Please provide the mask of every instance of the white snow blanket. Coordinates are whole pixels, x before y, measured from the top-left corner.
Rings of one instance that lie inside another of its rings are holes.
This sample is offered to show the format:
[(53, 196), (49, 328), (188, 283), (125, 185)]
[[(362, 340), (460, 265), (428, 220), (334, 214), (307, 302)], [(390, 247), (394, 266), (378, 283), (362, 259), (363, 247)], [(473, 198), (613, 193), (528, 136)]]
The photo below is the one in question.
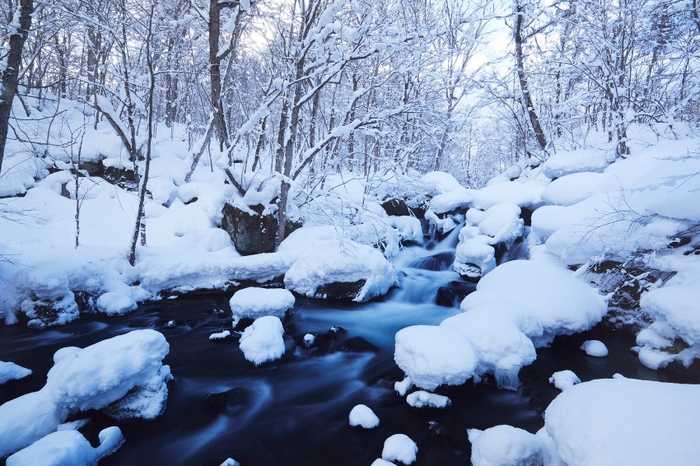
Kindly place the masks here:
[(138, 330), (102, 341), (82, 349), (75, 347), (62, 348), (54, 354), (54, 367), (48, 372), (46, 385), (39, 391), (27, 394), (9, 401), (0, 406), (0, 459), (31, 444), (42, 437), (52, 432), (72, 413), (93, 409), (101, 409), (121, 400), (126, 394), (135, 389), (130, 396), (110, 409), (118, 418), (137, 417), (153, 419), (163, 411), (167, 397), (167, 381), (171, 377), (169, 367), (162, 364), (162, 359), (169, 353), (169, 346), (163, 335), (155, 330)]
[(626, 379), (597, 380), (582, 383), (564, 391), (550, 404), (545, 413), (545, 429), (552, 439), (562, 460), (569, 466), (627, 464), (638, 466), (673, 465), (692, 465), (697, 463), (700, 453), (700, 389), (700, 385), (685, 385)]

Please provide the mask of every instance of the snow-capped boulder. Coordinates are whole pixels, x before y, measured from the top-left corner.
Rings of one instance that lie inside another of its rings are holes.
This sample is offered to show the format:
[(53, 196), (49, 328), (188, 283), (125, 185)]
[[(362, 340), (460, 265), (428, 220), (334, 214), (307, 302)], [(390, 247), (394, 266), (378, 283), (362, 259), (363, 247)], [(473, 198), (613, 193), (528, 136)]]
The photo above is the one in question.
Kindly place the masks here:
[(609, 154), (605, 151), (597, 149), (579, 149), (579, 150), (554, 154), (542, 165), (542, 170), (545, 176), (551, 179), (562, 177), (570, 174), (582, 172), (603, 172), (610, 163)]
[(473, 466), (509, 466), (513, 465), (528, 466), (542, 465), (544, 460), (544, 445), (541, 439), (525, 430), (506, 425), (499, 425), (482, 431), (477, 429), (468, 429), (468, 436), (472, 446), (471, 461)]
[(418, 449), (417, 445), (405, 434), (395, 434), (385, 440), (382, 455), (382, 459), (388, 461), (398, 461), (404, 464), (408, 465), (415, 462)]
[(240, 347), (243, 352), (246, 359), (257, 366), (266, 362), (278, 359), (285, 353), (285, 346), (283, 337), (284, 331), (282, 324), (279, 318), (274, 316), (264, 316), (255, 320), (252, 325), (246, 328), (240, 338)]
[(554, 385), (558, 389), (563, 391), (570, 388), (577, 384), (581, 383), (581, 381), (577, 375), (573, 371), (569, 370), (556, 371), (549, 379), (549, 382)]
[(137, 309), (137, 304), (130, 296), (117, 292), (108, 292), (101, 295), (97, 300), (96, 304), (98, 311), (111, 316), (124, 315)]
[(7, 382), (11, 380), (16, 380), (21, 379), (28, 376), (32, 374), (32, 371), (28, 369), (11, 362), (0, 361), (0, 386)]
[(352, 426), (360, 426), (365, 429), (371, 429), (376, 427), (379, 425), (380, 421), (376, 415), (370, 408), (363, 404), (358, 404), (349, 412), (349, 424)]
[(234, 293), (229, 302), (233, 317), (234, 323), (243, 318), (249, 318), (256, 319), (261, 316), (270, 315), (283, 319), (287, 311), (293, 308), (295, 301), (294, 295), (289, 291), (285, 289), (270, 289), (255, 287), (249, 287), (240, 290)]

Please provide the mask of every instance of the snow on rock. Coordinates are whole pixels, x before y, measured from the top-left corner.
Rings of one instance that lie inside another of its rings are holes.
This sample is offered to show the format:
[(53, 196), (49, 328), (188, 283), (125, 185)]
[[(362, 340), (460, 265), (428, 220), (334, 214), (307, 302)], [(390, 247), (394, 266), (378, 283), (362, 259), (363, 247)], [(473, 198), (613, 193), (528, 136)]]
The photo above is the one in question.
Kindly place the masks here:
[(544, 175), (551, 179), (558, 178), (574, 173), (585, 172), (603, 172), (610, 163), (608, 152), (597, 149), (580, 149), (574, 151), (557, 153), (552, 155), (542, 166), (542, 170)]
[(371, 463), (371, 466), (395, 466), (395, 463), (390, 462), (380, 458), (377, 459)]
[(421, 177), (421, 183), (425, 188), (428, 195), (433, 197), (441, 194), (457, 190), (464, 189), (456, 179), (449, 173), (437, 171), (427, 173)]
[(409, 437), (404, 434), (394, 434), (385, 440), (382, 455), (382, 459), (388, 461), (398, 461), (407, 465), (415, 462), (418, 449), (417, 445)]
[(477, 279), (488, 273), (496, 267), (495, 250), (493, 246), (489, 245), (490, 238), (484, 235), (478, 235), (458, 244), (456, 248), (455, 257), (453, 268), (459, 274), (470, 279)]
[(379, 419), (376, 415), (370, 408), (363, 404), (358, 404), (349, 412), (349, 424), (352, 426), (360, 426), (365, 429), (371, 429), (377, 427), (380, 423)]
[(240, 463), (231, 458), (227, 458), (220, 466), (240, 466)]
[(74, 347), (63, 348), (54, 354), (54, 367), (48, 372), (46, 385), (40, 390), (11, 400), (0, 406), (0, 459), (29, 445), (53, 431), (72, 413), (93, 409), (109, 408), (116, 417), (139, 417), (149, 419), (155, 418), (163, 411), (167, 397), (167, 387), (165, 382), (171, 378), (168, 366), (162, 366), (162, 360), (169, 351), (169, 346), (163, 335), (153, 329), (137, 330), (102, 341), (82, 349)]
[(209, 337), (209, 340), (222, 340), (227, 338), (231, 336), (231, 332), (228, 330), (223, 330), (223, 331), (211, 334)]
[(422, 408), (426, 407), (437, 408), (444, 408), (451, 405), (451, 401), (448, 397), (420, 390), (412, 393), (407, 396), (406, 400), (409, 405), (415, 408)]
[(518, 205), (511, 203), (501, 203), (493, 206), (485, 211), (478, 222), (479, 232), (492, 238), (491, 244), (503, 243), (510, 245), (523, 234), (523, 221), (520, 217), (521, 210)]
[(528, 466), (543, 465), (545, 445), (539, 437), (524, 430), (507, 425), (500, 425), (484, 430), (468, 429), (468, 438), (472, 445), (471, 461), (473, 466), (509, 466), (513, 465)]
[(283, 338), (284, 330), (281, 320), (275, 316), (264, 316), (255, 320), (252, 325), (246, 328), (240, 338), (240, 347), (244, 354), (245, 359), (253, 363), (257, 366), (266, 362), (278, 359), (285, 353), (285, 347)]
[(101, 295), (97, 300), (96, 304), (98, 311), (111, 316), (120, 315), (124, 315), (137, 309), (137, 304), (130, 296), (117, 292), (109, 292)]
[(16, 380), (21, 379), (28, 376), (32, 374), (32, 371), (28, 369), (11, 362), (0, 361), (0, 385), (4, 384), (11, 380)]
[(73, 292), (66, 290), (63, 294), (56, 297), (35, 299), (27, 298), (21, 303), (20, 308), (23, 313), (30, 319), (27, 324), (29, 327), (42, 328), (47, 326), (64, 325), (78, 319), (79, 317), (79, 310)]
[(541, 321), (543, 328), (543, 339), (536, 342), (538, 346), (545, 344), (556, 335), (564, 334), (568, 335), (586, 330), (598, 323), (607, 312), (607, 305), (604, 299), (592, 288), (564, 269), (548, 263), (529, 260), (517, 260), (502, 264), (481, 279), (477, 286), (477, 290), (466, 297), (459, 307), (464, 311), (468, 311), (488, 301), (499, 300), (509, 301), (526, 308)]
[(461, 186), (451, 191), (442, 193), (437, 195), (431, 199), (429, 207), (431, 211), (438, 215), (444, 214), (459, 209), (464, 209), (470, 206), (472, 201), (472, 195), (470, 190)]
[(243, 318), (250, 318), (255, 319), (262, 316), (269, 315), (283, 319), (287, 311), (293, 308), (295, 301), (294, 295), (289, 291), (285, 289), (270, 289), (255, 287), (249, 287), (237, 291), (231, 298), (229, 302), (234, 320), (234, 323)]
[(389, 218), (390, 223), (397, 231), (400, 239), (403, 243), (412, 242), (410, 243), (422, 244), (424, 239), (423, 236), (423, 232), (420, 220), (412, 216), (394, 216)]
[(292, 233), (280, 247), (280, 252), (292, 252), (299, 256), (284, 276), (285, 288), (308, 297), (324, 298), (333, 295), (333, 287), (349, 288), (341, 297), (363, 302), (384, 294), (398, 282), (394, 268), (378, 249), (343, 238), (336, 231), (334, 227), (303, 228)]
[(569, 370), (563, 370), (554, 373), (549, 379), (549, 382), (554, 385), (558, 389), (563, 391), (570, 388), (577, 384), (581, 383), (580, 379), (573, 371)]
[(566, 175), (557, 179), (545, 187), (541, 194), (542, 201), (552, 205), (565, 206), (573, 205), (597, 194), (616, 191), (622, 188), (619, 181), (614, 175), (606, 173), (600, 173), (582, 172)]
[(99, 433), (100, 446), (94, 448), (82, 434), (75, 430), (59, 430), (44, 437), (7, 458), (6, 466), (30, 466), (34, 465), (51, 466), (88, 466), (97, 464), (98, 460), (116, 451), (124, 442), (124, 438), (119, 428), (115, 426), (104, 429)]
[(604, 343), (598, 340), (587, 340), (582, 344), (581, 348), (588, 356), (597, 357), (606, 357), (608, 354), (608, 350)]
[(405, 328), (397, 332), (394, 359), (399, 368), (401, 368), (416, 386), (428, 390), (433, 390), (442, 384), (453, 385), (460, 385), (473, 376), (478, 363), (478, 360), (468, 339), (456, 331), (449, 328), (425, 325), (418, 325)]
[(493, 184), (472, 192), (473, 202), (474, 206), (486, 210), (498, 204), (505, 203), (517, 204), (520, 208), (525, 207), (531, 208), (540, 205), (542, 201), (541, 196), (544, 186), (535, 182), (529, 182), (513, 181)]
[(579, 384), (561, 393), (552, 402), (545, 412), (545, 429), (552, 439), (563, 462), (569, 466), (613, 464), (632, 464), (636, 466), (648, 466), (664, 464), (683, 465), (696, 464), (700, 454), (700, 442), (697, 437), (700, 430), (700, 385), (685, 385), (628, 379), (595, 380)]
[(689, 345), (700, 344), (700, 312), (698, 312), (698, 304), (700, 300), (700, 282), (663, 287), (654, 289), (644, 294), (640, 301), (642, 311), (652, 318), (666, 323)]

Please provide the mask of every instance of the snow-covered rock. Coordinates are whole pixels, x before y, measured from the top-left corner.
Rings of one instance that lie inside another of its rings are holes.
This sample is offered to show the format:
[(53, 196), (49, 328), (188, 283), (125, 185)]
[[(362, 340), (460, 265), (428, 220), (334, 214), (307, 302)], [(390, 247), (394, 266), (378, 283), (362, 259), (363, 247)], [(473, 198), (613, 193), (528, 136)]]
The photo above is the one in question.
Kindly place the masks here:
[(283, 319), (287, 311), (293, 308), (295, 301), (294, 295), (289, 291), (285, 289), (270, 289), (255, 287), (249, 287), (237, 291), (231, 298), (229, 302), (235, 323), (242, 318), (249, 318), (256, 319), (262, 316), (269, 315)]
[(542, 165), (542, 170), (545, 175), (550, 178), (557, 178), (574, 173), (585, 172), (603, 172), (610, 163), (609, 156), (606, 151), (595, 149), (581, 149), (576, 151), (562, 152), (551, 155), (549, 159)]
[(156, 331), (148, 329), (134, 331), (102, 341), (82, 349), (74, 347), (63, 348), (54, 354), (54, 366), (48, 373), (46, 385), (39, 391), (27, 394), (9, 401), (0, 406), (0, 459), (29, 445), (51, 432), (72, 413), (94, 409), (110, 408), (111, 412), (118, 417), (139, 417), (149, 419), (155, 418), (163, 411), (167, 397), (167, 386), (165, 382), (171, 378), (168, 366), (162, 366), (162, 360), (169, 351), (169, 346), (163, 335)]
[(570, 388), (577, 384), (581, 383), (580, 379), (573, 371), (569, 370), (556, 371), (549, 379), (549, 382), (554, 385), (558, 389), (563, 391)]
[(624, 379), (595, 380), (579, 384), (563, 392), (550, 404), (545, 413), (545, 429), (552, 439), (562, 460), (569, 466), (608, 464), (633, 464), (637, 466), (649, 466), (662, 464), (687, 465), (695, 464), (700, 456), (700, 443), (697, 436), (700, 431), (700, 386)]
[(406, 400), (409, 405), (415, 408), (422, 408), (426, 407), (437, 408), (444, 408), (451, 405), (451, 401), (448, 397), (420, 390), (412, 393), (407, 396)]
[(94, 448), (82, 434), (75, 430), (59, 430), (44, 437), (7, 458), (6, 466), (89, 466), (97, 464), (98, 460), (116, 451), (124, 442), (124, 438), (119, 427), (110, 427), (103, 430), (99, 433), (100, 446)]
[(486, 210), (498, 204), (505, 203), (510, 203), (515, 204), (522, 208), (524, 207), (531, 208), (541, 204), (541, 194), (544, 188), (543, 184), (529, 182), (513, 181), (493, 184), (472, 192), (473, 202), (474, 206)]
[(399, 368), (401, 368), (416, 386), (428, 390), (433, 390), (442, 384), (453, 385), (460, 385), (473, 376), (478, 363), (478, 360), (468, 339), (456, 331), (446, 327), (442, 327), (423, 325), (417, 325), (405, 328), (397, 332), (394, 359)]
[(418, 449), (417, 445), (406, 434), (394, 434), (385, 440), (381, 458), (387, 461), (398, 461), (407, 465), (415, 462)]
[(349, 424), (352, 426), (359, 426), (365, 429), (371, 429), (376, 427), (379, 425), (380, 421), (376, 415), (370, 408), (363, 404), (358, 404), (349, 412)]
[(120, 315), (124, 315), (137, 309), (137, 304), (130, 296), (117, 292), (109, 292), (101, 295), (97, 300), (96, 304), (98, 311), (99, 311), (111, 316)]
[(471, 191), (460, 186), (460, 187), (448, 192), (441, 193), (432, 198), (430, 202), (430, 210), (436, 214), (439, 215), (460, 209), (465, 209), (471, 205), (472, 199)]
[(613, 175), (606, 173), (581, 172), (567, 175), (557, 179), (545, 187), (541, 194), (542, 201), (552, 205), (565, 206), (573, 205), (597, 194), (616, 191), (621, 189), (620, 181)]
[(529, 466), (542, 465), (544, 460), (544, 446), (542, 440), (535, 435), (524, 430), (507, 425), (499, 425), (482, 431), (477, 429), (468, 429), (468, 436), (472, 446), (471, 461), (473, 466)]
[(243, 352), (246, 359), (257, 366), (266, 362), (278, 359), (285, 353), (285, 347), (283, 337), (284, 331), (282, 323), (278, 317), (272, 316), (264, 316), (255, 320), (252, 325), (246, 328), (240, 338), (240, 347)]
[(0, 361), (0, 385), (1, 385), (11, 380), (16, 380), (21, 379), (28, 376), (32, 374), (31, 370), (23, 367), (11, 362)]
[(608, 354), (608, 350), (604, 343), (598, 340), (587, 340), (582, 344), (581, 349), (588, 355), (594, 357), (606, 357)]

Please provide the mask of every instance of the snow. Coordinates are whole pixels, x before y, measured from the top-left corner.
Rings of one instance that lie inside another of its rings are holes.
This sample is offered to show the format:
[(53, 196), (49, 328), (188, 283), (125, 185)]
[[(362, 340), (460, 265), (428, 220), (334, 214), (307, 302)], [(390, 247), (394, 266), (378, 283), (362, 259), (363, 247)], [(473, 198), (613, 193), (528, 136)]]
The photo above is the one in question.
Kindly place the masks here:
[(284, 331), (281, 320), (275, 316), (264, 316), (255, 320), (252, 325), (246, 328), (240, 338), (240, 349), (243, 351), (245, 359), (253, 363), (257, 366), (266, 362), (278, 359), (285, 353), (285, 347), (283, 337)]
[(451, 401), (448, 397), (420, 390), (413, 392), (407, 396), (406, 400), (409, 405), (415, 408), (422, 408), (426, 407), (437, 408), (444, 408), (451, 405)]
[(73, 412), (110, 407), (110, 414), (117, 419), (135, 417), (153, 419), (163, 411), (167, 397), (167, 387), (165, 382), (171, 378), (168, 366), (163, 366), (161, 361), (169, 351), (169, 346), (163, 335), (153, 329), (137, 330), (102, 341), (82, 349), (74, 347), (63, 348), (54, 354), (54, 367), (48, 372), (46, 385), (37, 392), (29, 393), (9, 401), (0, 406), (0, 457), (4, 457), (25, 447), (53, 431)]
[(229, 302), (235, 323), (242, 318), (250, 318), (255, 319), (262, 316), (269, 315), (283, 319), (287, 311), (293, 308), (295, 301), (294, 295), (289, 291), (285, 289), (268, 289), (256, 287), (249, 287), (240, 290), (234, 293)]
[(315, 335), (308, 333), (304, 335), (303, 339), (304, 345), (308, 348), (312, 347), (314, 344), (316, 339)]
[(440, 215), (452, 211), (469, 207), (472, 201), (471, 191), (460, 186), (460, 187), (450, 191), (439, 194), (434, 197), (430, 200), (430, 210), (436, 214)]
[(227, 458), (220, 466), (240, 466), (240, 463), (231, 458)]
[(581, 149), (576, 151), (566, 152), (562, 152), (551, 155), (548, 159), (542, 166), (542, 170), (544, 175), (552, 179), (575, 173), (584, 172), (603, 172), (610, 163), (607, 151), (596, 149)]
[(428, 390), (433, 390), (442, 384), (453, 385), (460, 385), (473, 376), (478, 363), (474, 350), (468, 339), (456, 331), (449, 328), (424, 325), (416, 325), (397, 331), (394, 359), (399, 368), (401, 368), (416, 386)]
[(389, 219), (391, 226), (397, 230), (400, 239), (403, 243), (410, 242), (421, 244), (423, 243), (423, 232), (420, 220), (415, 217), (409, 216), (394, 216)]
[(32, 371), (28, 369), (11, 362), (0, 361), (0, 385), (4, 384), (11, 380), (16, 380), (21, 379), (28, 376), (32, 374)]
[(555, 386), (558, 389), (563, 391), (568, 389), (581, 382), (580, 378), (571, 370), (564, 370), (555, 372), (549, 379), (549, 382)]
[(697, 440), (697, 434), (700, 430), (700, 386), (644, 381), (625, 378), (596, 380), (579, 384), (563, 392), (550, 404), (545, 413), (545, 427), (563, 461), (570, 466), (598, 464), (632, 464), (640, 466), (665, 464), (686, 465), (695, 464), (700, 456), (700, 444)]
[(459, 190), (464, 189), (456, 179), (449, 173), (437, 171), (427, 173), (421, 177), (421, 182), (427, 194), (433, 197), (437, 195)]
[(608, 354), (608, 350), (604, 343), (600, 341), (596, 340), (587, 340), (582, 344), (581, 348), (588, 356), (597, 357), (606, 357)]
[(418, 448), (416, 444), (409, 437), (404, 434), (394, 434), (385, 440), (381, 458), (387, 461), (397, 461), (408, 465), (416, 461), (416, 455)]
[(506, 182), (490, 185), (472, 193), (474, 206), (486, 210), (498, 204), (505, 203), (510, 203), (518, 205), (520, 207), (536, 207), (542, 203), (541, 194), (544, 188), (544, 185), (533, 183), (525, 183), (516, 180), (512, 182)]
[(52, 466), (87, 466), (96, 464), (99, 459), (116, 451), (124, 442), (124, 438), (119, 427), (108, 427), (99, 433), (100, 446), (94, 448), (77, 430), (59, 430), (44, 437), (7, 458), (6, 466), (29, 466), (33, 465)]
[(542, 201), (550, 204), (562, 206), (568, 206), (573, 205), (597, 194), (616, 191), (620, 189), (620, 183), (615, 176), (607, 173), (582, 172), (578, 173), (569, 174), (555, 180), (544, 188), (541, 195)]
[(128, 313), (137, 309), (137, 304), (131, 297), (117, 292), (110, 292), (102, 294), (97, 300), (96, 305), (99, 311), (111, 316), (118, 315), (123, 315)]
[(643, 312), (655, 320), (660, 320), (666, 323), (689, 345), (694, 345), (700, 343), (700, 314), (698, 310), (698, 302), (700, 302), (700, 282), (689, 284), (663, 287), (651, 290), (642, 296), (640, 303)]
[(231, 336), (231, 332), (228, 330), (223, 330), (223, 331), (211, 334), (209, 337), (209, 340), (222, 340), (227, 338)]
[(468, 429), (468, 436), (472, 446), (471, 461), (473, 466), (508, 466), (512, 465), (529, 466), (542, 465), (544, 460), (544, 445), (541, 439), (535, 435), (521, 429), (506, 425), (498, 425), (482, 431), (477, 429)]
[(363, 404), (358, 404), (349, 412), (349, 424), (352, 426), (359, 426), (365, 429), (371, 429), (376, 427), (379, 425), (380, 421), (376, 415), (370, 408)]
[(371, 466), (395, 466), (395, 463), (390, 462), (380, 458), (379, 458), (372, 462)]

